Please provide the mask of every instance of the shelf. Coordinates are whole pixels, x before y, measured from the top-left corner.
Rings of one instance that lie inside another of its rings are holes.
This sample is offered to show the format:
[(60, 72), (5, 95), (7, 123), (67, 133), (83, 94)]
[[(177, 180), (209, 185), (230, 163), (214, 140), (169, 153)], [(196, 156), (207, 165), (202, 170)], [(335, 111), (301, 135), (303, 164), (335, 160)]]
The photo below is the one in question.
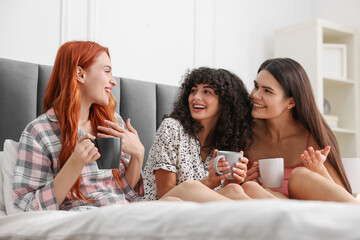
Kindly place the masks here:
[(338, 83), (343, 84), (341, 83), (348, 84), (355, 84), (355, 81), (354, 80), (344, 79), (340, 79), (327, 77), (323, 77), (324, 81), (325, 82), (334, 83)]
[(352, 134), (356, 134), (356, 131), (354, 130), (342, 128), (331, 128), (333, 132), (338, 133)]
[[(316, 103), (321, 113), (324, 113), (324, 98), (329, 104), (330, 108), (327, 107), (327, 114), (331, 116), (337, 116), (338, 120), (332, 129), (339, 144), (341, 155), (343, 157), (360, 157), (360, 108), (359, 104), (360, 100), (359, 85), (360, 79), (359, 72), (358, 49), (358, 41), (356, 29), (334, 22), (321, 19), (315, 19), (313, 20), (280, 29), (275, 32), (275, 57), (287, 57), (292, 58), (300, 63), (304, 68), (307, 73), (311, 83)], [(331, 52), (332, 48), (338, 47), (339, 51)], [(324, 56), (327, 61), (328, 65), (324, 65)], [(331, 63), (335, 63), (336, 70)]]

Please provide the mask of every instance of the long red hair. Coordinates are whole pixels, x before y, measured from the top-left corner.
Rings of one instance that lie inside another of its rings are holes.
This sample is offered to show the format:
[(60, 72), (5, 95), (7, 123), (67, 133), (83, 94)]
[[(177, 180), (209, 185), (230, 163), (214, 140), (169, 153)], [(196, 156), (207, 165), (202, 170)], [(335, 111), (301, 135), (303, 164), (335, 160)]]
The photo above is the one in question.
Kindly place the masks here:
[[(81, 100), (80, 88), (76, 79), (76, 71), (78, 66), (85, 70), (93, 64), (100, 53), (105, 52), (110, 57), (108, 49), (94, 42), (88, 41), (70, 41), (65, 43), (59, 48), (48, 85), (44, 97), (44, 112), (48, 111), (50, 108), (54, 108), (61, 130), (61, 140), (62, 146), (59, 157), (59, 169), (61, 169), (74, 151), (78, 137), (78, 124), (80, 116)], [(114, 115), (116, 105), (116, 101), (112, 93), (108, 105), (104, 106), (93, 104), (90, 109), (89, 117), (93, 129), (97, 133), (97, 126), (104, 125), (104, 120), (107, 119), (114, 122), (116, 121)], [(71, 196), (75, 199), (79, 199), (89, 201), (80, 190), (81, 180), (81, 174), (70, 190)], [(117, 170), (113, 170), (113, 174), (118, 183), (122, 187)]]

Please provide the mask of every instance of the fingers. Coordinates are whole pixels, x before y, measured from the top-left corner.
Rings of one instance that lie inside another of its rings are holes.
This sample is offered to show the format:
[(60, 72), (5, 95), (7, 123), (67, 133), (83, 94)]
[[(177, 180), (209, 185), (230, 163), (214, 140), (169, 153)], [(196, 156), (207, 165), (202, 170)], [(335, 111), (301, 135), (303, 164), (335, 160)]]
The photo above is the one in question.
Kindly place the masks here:
[(219, 182), (231, 176), (231, 172), (227, 172), (229, 173), (226, 173), (222, 175), (217, 176), (213, 179)]
[(78, 137), (77, 143), (79, 143), (85, 140), (86, 139), (92, 139), (92, 140), (96, 139), (96, 137), (89, 133), (86, 133), (85, 135), (79, 138)]
[(238, 180), (242, 179), (242, 181), (244, 180), (247, 174), (247, 168), (246, 164), (242, 164), (238, 162), (237, 162), (232, 169), (233, 173), (233, 176)]
[(215, 149), (214, 152), (213, 157), (216, 158), (217, 157), (218, 149)]
[(112, 122), (108, 120), (103, 121), (108, 125), (108, 127), (102, 126), (97, 126), (97, 128), (100, 132), (96, 135), (99, 137), (118, 137), (122, 138), (127, 131), (127, 130), (122, 127), (117, 123)]
[(93, 147), (90, 151), (88, 155), (89, 155), (89, 162), (91, 162), (95, 161), (100, 158), (101, 155), (100, 154), (98, 151), (99, 150), (95, 147)]
[(253, 163), (252, 167), (248, 170), (247, 171), (246, 181), (257, 181), (257, 179), (260, 175), (259, 173), (258, 162), (253, 162)]
[(243, 164), (247, 165), (249, 160), (245, 157), (241, 157), (239, 158), (240, 162), (245, 163)]
[(128, 120), (127, 118), (126, 125), (129, 131), (137, 135), (137, 132), (133, 127), (130, 122), (131, 121), (130, 118)]
[(320, 150), (321, 154), (322, 154), (326, 157), (327, 157), (329, 153), (331, 148), (329, 147), (331, 146), (326, 146), (324, 149)]
[[(86, 137), (89, 137), (87, 134), (85, 135), (79, 139), (72, 154), (73, 158), (76, 161), (80, 161), (84, 164), (95, 161), (96, 160), (100, 157), (98, 150), (95, 146), (93, 142), (88, 138)], [(90, 135), (91, 139), (96, 137)]]
[(258, 182), (258, 179), (260, 176), (259, 172), (256, 172), (250, 175), (248, 173), (245, 179), (247, 181), (254, 181)]
[(230, 168), (229, 163), (224, 159), (226, 158), (222, 158), (218, 161), (217, 168), (219, 172), (223, 172), (229, 170)]

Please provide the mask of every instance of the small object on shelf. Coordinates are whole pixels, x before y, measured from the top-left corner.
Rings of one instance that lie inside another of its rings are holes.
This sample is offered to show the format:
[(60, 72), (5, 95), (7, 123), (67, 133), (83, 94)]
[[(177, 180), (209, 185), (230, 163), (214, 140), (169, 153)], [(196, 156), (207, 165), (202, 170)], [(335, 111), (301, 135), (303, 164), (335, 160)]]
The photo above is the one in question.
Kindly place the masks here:
[(345, 80), (347, 77), (346, 71), (347, 73), (346, 48), (347, 50), (346, 44), (323, 44), (323, 56), (322, 54), (323, 59), (322, 64), (323, 62), (323, 77), (336, 79), (340, 79)]
[(330, 113), (331, 109), (330, 104), (325, 98), (323, 104), (324, 113), (325, 115)]
[(326, 121), (331, 128), (337, 128), (338, 126), (338, 122), (339, 118), (338, 116), (328, 115), (325, 114), (324, 117)]

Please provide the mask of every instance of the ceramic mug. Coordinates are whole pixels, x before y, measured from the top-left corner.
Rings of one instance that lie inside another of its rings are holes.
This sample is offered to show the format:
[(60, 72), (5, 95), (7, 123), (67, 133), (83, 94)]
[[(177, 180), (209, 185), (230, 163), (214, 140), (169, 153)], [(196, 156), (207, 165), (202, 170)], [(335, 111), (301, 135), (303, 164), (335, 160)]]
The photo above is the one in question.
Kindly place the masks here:
[[(230, 151), (218, 151), (217, 153), (217, 157), (214, 159), (213, 166), (214, 171), (219, 175), (223, 175), (229, 172), (231, 172), (231, 175), (226, 179), (231, 180), (235, 180), (234, 176), (232, 175), (233, 173), (232, 169), (234, 166), (236, 162), (240, 162), (240, 157), (244, 157), (242, 156), (244, 155), (238, 152)], [(218, 163), (218, 162), (221, 158), (225, 158), (225, 160), (229, 163), (230, 169), (225, 171), (220, 172), (217, 167)]]
[(98, 148), (98, 152), (101, 154), (100, 158), (96, 160), (99, 169), (118, 169), (121, 157), (122, 150), (121, 139), (122, 138), (117, 138), (111, 137), (109, 138), (97, 138), (94, 140), (92, 140), (97, 148)]
[(282, 158), (267, 158), (265, 159), (259, 159), (258, 161), (259, 167), (260, 179), (259, 179), (262, 183), (263, 187), (272, 188), (277, 188), (282, 187), (283, 180), (284, 176), (284, 159)]

